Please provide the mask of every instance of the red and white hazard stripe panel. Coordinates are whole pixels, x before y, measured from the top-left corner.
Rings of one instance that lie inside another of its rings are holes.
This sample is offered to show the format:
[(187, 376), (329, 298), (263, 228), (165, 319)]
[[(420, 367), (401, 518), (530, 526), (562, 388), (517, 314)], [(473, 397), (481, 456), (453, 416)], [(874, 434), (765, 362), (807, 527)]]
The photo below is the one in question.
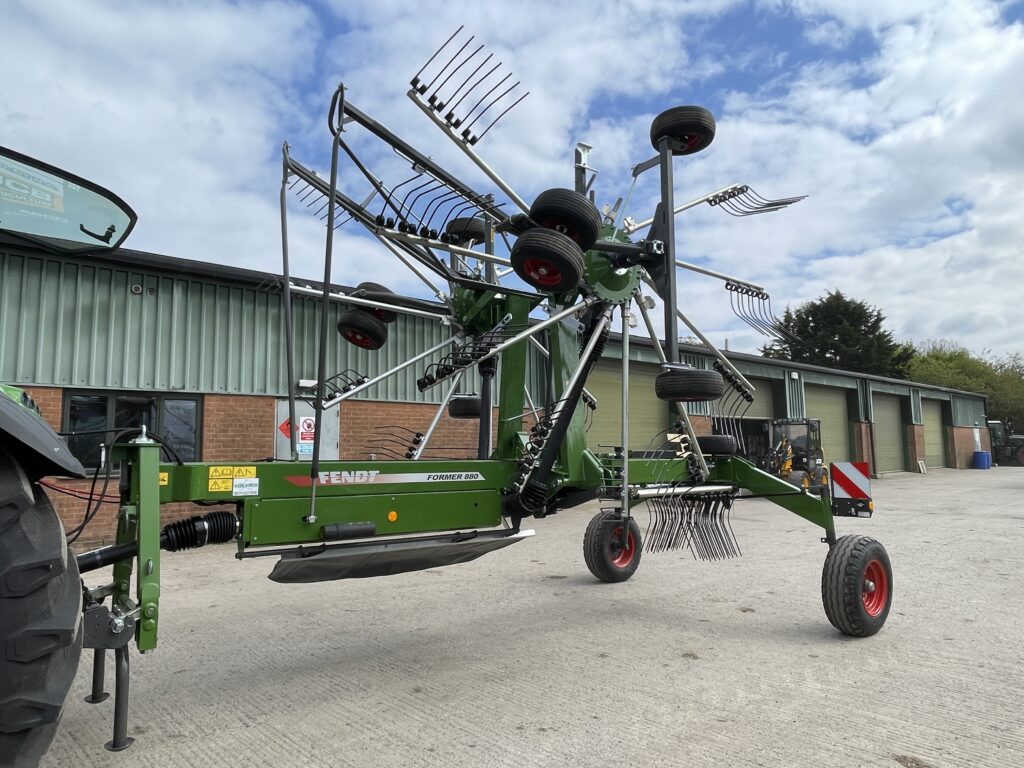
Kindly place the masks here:
[(830, 466), (830, 480), (833, 514), (838, 516), (871, 517), (873, 510), (870, 487), (869, 466), (867, 462), (833, 462)]

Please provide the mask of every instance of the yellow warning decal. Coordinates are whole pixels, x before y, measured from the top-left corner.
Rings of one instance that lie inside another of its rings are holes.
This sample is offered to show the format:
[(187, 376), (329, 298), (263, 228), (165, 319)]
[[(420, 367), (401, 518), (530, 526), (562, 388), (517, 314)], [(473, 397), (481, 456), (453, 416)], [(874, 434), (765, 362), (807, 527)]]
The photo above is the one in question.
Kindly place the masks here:
[(228, 479), (210, 479), (208, 482), (208, 492), (232, 492), (232, 481), (229, 477)]
[(235, 466), (233, 476), (235, 478), (256, 478), (257, 476), (255, 466)]
[(169, 486), (169, 472), (159, 472), (159, 486)]
[(208, 475), (209, 479), (230, 478), (234, 477), (234, 467), (230, 466), (210, 466), (208, 470)]

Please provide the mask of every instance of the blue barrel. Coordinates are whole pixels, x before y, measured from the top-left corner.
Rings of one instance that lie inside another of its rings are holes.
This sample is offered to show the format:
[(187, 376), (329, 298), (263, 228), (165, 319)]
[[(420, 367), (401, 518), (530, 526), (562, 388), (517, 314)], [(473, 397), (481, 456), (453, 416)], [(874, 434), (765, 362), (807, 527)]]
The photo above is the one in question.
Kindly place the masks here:
[(977, 451), (973, 453), (973, 467), (976, 469), (990, 469), (992, 466), (992, 462), (991, 453), (988, 451)]

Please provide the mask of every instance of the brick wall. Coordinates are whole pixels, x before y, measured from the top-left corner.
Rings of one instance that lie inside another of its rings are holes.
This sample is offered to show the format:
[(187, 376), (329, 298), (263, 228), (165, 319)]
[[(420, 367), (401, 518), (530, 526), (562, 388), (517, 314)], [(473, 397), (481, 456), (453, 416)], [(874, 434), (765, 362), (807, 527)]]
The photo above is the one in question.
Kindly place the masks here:
[[(375, 453), (378, 459), (402, 458), (415, 432), (426, 433), (437, 409), (437, 405), (412, 403), (394, 403), (379, 401), (350, 401), (341, 403), (339, 436), (341, 444), (340, 456), (342, 460), (365, 460)], [(474, 419), (451, 419), (445, 411), (424, 453), (424, 458), (473, 458), (477, 455), (479, 422)], [(498, 410), (494, 409), (492, 440), (497, 439)], [(395, 455), (390, 455), (385, 451), (392, 451)]]
[(853, 422), (852, 428), (851, 461), (868, 462), (870, 467), (871, 474), (874, 475), (874, 468), (872, 460), (871, 442), (872, 438), (871, 425), (869, 422)]
[(926, 458), (924, 425), (909, 424), (905, 426), (905, 438), (908, 461), (908, 471), (917, 473), (921, 473), (919, 462), (925, 462)]
[(707, 436), (713, 434), (713, 429), (711, 417), (698, 415), (692, 415), (689, 417), (695, 435), (700, 436)]
[(248, 461), (273, 457), (274, 452), (275, 406), (276, 401), (274, 397), (231, 395), (206, 395), (203, 400), (202, 461)]
[[(973, 467), (973, 455), (976, 450), (973, 427), (951, 427), (947, 436), (947, 457), (953, 457), (953, 465), (958, 469), (968, 469)], [(981, 451), (991, 451), (990, 434), (988, 429), (980, 427)]]

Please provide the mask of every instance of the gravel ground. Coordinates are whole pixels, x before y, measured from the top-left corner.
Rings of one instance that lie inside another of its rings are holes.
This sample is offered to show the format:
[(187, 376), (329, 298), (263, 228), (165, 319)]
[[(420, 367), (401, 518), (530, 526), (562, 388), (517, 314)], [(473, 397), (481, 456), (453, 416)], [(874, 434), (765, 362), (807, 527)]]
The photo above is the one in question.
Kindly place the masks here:
[(820, 605), (820, 571), (825, 552), (818, 529), (763, 500), (740, 501), (734, 524), (745, 557), (706, 564), (679, 552), (647, 556), (631, 581), (613, 586), (595, 582), (583, 564), (581, 537), (595, 504), (535, 522), (537, 536), (468, 564), (393, 577), (307, 585), (278, 585), (264, 578), (273, 564), (268, 558), (237, 562), (227, 546), (165, 556), (160, 648), (147, 656), (132, 652), (131, 750), (107, 753), (114, 704), (86, 705), (92, 663), (85, 655), (46, 766), (500, 766), (894, 766), (930, 768), (1024, 765), (1024, 664), (1021, 659), (1024, 577), (1018, 539), (1024, 532), (1024, 468), (996, 468), (989, 471), (936, 471), (927, 476), (896, 474), (874, 482), (877, 513), (873, 520), (838, 520), (839, 532), (872, 534), (887, 546), (894, 568), (895, 598), (888, 624), (874, 638), (850, 639), (831, 629)]

